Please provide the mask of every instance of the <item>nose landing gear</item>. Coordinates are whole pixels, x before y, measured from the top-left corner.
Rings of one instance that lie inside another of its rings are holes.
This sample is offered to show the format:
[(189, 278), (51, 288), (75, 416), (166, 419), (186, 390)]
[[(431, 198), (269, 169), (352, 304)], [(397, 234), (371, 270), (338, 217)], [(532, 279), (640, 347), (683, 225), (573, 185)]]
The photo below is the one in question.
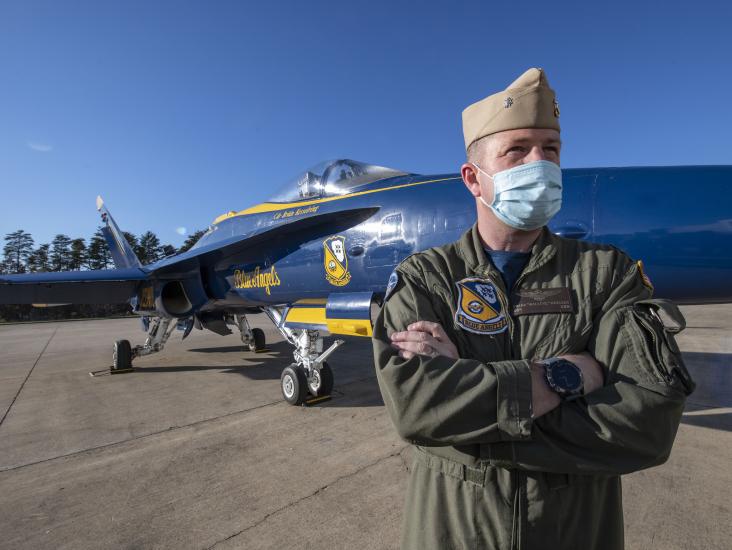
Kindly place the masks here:
[(284, 400), (293, 405), (309, 404), (329, 398), (332, 392), (334, 384), (334, 377), (333, 372), (326, 360), (337, 348), (344, 344), (345, 340), (335, 340), (327, 350), (323, 351), (323, 340), (318, 330), (300, 329), (291, 329), (284, 326), (283, 319), (283, 312), (277, 308), (267, 308), (265, 311), (283, 336), (295, 347), (293, 354), (295, 362), (284, 369), (281, 376), (281, 389)]

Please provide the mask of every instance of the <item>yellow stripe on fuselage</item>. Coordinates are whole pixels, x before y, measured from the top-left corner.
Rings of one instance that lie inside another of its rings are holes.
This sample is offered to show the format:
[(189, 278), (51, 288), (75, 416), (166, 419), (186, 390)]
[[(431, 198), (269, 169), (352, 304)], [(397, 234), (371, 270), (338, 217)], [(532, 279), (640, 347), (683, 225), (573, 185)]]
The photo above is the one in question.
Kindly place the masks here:
[(326, 309), (317, 307), (293, 307), (288, 310), (285, 320), (285, 325), (292, 323), (311, 325), (315, 328), (325, 326), (331, 334), (347, 335), (368, 337), (372, 336), (372, 328), (370, 320), (366, 319), (334, 319), (326, 317)]
[(213, 223), (216, 224), (227, 219), (238, 216), (263, 213), (302, 207), (346, 199), (369, 194), (406, 188), (414, 186), (459, 179), (455, 177), (448, 177), (439, 179), (409, 183), (385, 188), (373, 189), (343, 195), (288, 203), (262, 203), (238, 212), (229, 212), (216, 218)]
[(332, 334), (346, 335), (368, 337), (372, 337), (372, 326), (370, 320), (350, 319), (327, 319), (327, 323), (328, 331)]
[(289, 309), (286, 316), (285, 323), (298, 323), (318, 325), (326, 325), (326, 309), (323, 307), (304, 307), (300, 308), (294, 307)]

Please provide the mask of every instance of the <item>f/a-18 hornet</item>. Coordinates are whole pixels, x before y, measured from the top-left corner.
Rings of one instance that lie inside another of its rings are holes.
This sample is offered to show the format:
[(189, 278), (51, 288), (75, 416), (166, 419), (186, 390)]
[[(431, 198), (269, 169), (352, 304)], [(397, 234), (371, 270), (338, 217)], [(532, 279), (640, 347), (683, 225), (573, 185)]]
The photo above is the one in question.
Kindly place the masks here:
[[(291, 404), (301, 404), (310, 396), (328, 395), (333, 387), (333, 373), (326, 360), (345, 341), (337, 339), (324, 351), (323, 334), (368, 336), (394, 266), (412, 253), (455, 240), (475, 222), (475, 205), (458, 174), (425, 176), (348, 160), (335, 160), (310, 168), (267, 202), (219, 216), (192, 249), (145, 266), (140, 263), (100, 197), (96, 202), (104, 223), (103, 231), (116, 267), (108, 270), (41, 273), (0, 276), (0, 303), (130, 303), (135, 314), (140, 315), (148, 336), (143, 344), (133, 346), (126, 339), (114, 342), (113, 371), (129, 371), (135, 358), (161, 351), (176, 326), (186, 338), (194, 327), (225, 335), (237, 328), (245, 345), (251, 352), (265, 348), (264, 331), (249, 326), (247, 315), (263, 311), (294, 349), (294, 362), (281, 373), (282, 396)], [(732, 167), (690, 167), (563, 169), (564, 205), (549, 227), (561, 236), (616, 245), (636, 259), (642, 259), (658, 295), (684, 303), (730, 302), (732, 293)], [(718, 198), (713, 202), (689, 201), (688, 188), (704, 189), (703, 196)]]

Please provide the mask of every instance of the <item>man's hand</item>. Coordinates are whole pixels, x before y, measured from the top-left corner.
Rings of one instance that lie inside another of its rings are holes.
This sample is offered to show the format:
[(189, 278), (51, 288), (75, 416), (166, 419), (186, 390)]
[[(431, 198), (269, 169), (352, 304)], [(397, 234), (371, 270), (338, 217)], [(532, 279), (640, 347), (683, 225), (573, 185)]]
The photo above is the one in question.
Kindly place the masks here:
[(439, 355), (455, 359), (459, 358), (457, 349), (447, 335), (442, 326), (438, 323), (426, 321), (418, 321), (409, 325), (406, 331), (392, 333), (390, 337), (393, 347), (399, 350), (399, 356), (407, 360), (417, 355), (435, 357)]

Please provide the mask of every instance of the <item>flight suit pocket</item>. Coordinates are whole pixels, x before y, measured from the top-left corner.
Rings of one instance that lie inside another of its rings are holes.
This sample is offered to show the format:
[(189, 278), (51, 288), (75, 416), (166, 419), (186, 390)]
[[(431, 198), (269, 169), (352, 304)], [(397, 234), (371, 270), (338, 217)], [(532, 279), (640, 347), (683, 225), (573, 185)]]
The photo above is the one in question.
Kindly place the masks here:
[(682, 356), (674, 337), (686, 327), (685, 319), (676, 305), (669, 301), (658, 299), (649, 299), (638, 302), (627, 311), (626, 326), (636, 350), (636, 356), (646, 367), (644, 371), (648, 382), (669, 386), (688, 395), (694, 391), (695, 384), (684, 364)]
[[(539, 360), (562, 355), (580, 353), (586, 350), (593, 326), (592, 323), (591, 302), (589, 297), (578, 303), (576, 311), (571, 313), (547, 315), (541, 322), (545, 325), (540, 329), (544, 337), (535, 347), (530, 355), (533, 359)], [(531, 350), (531, 333), (527, 332), (525, 340), (527, 349)]]

